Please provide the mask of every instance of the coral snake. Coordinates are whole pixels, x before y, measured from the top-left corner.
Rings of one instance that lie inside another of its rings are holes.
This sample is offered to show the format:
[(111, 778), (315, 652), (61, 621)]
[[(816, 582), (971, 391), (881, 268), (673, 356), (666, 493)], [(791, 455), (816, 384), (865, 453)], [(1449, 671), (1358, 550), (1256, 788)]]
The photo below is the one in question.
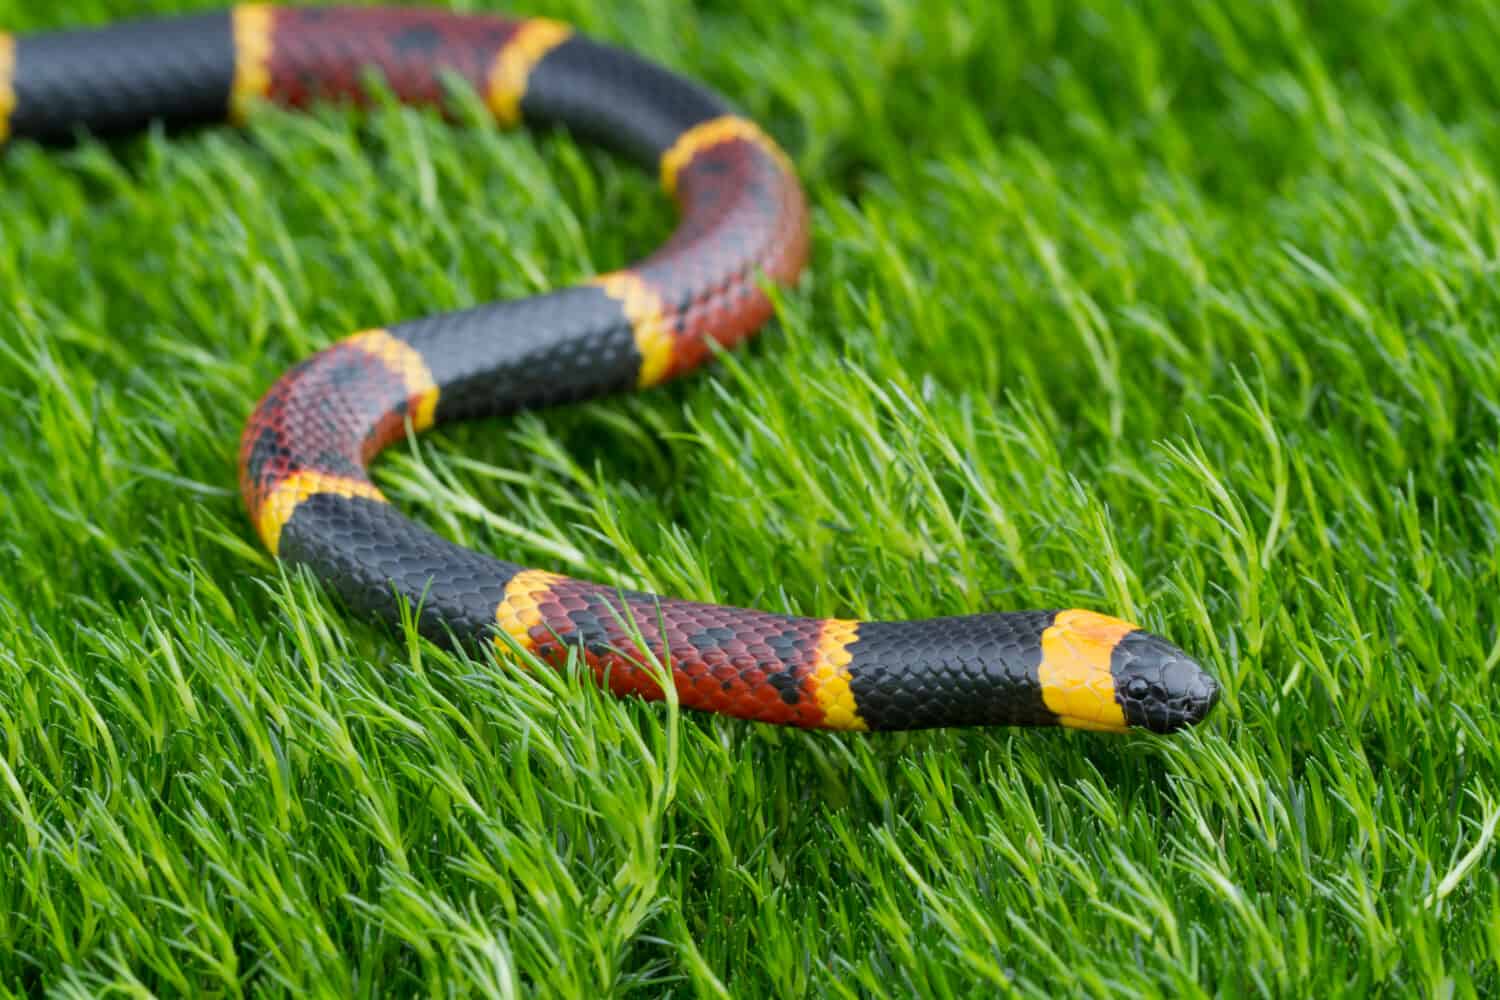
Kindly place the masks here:
[(598, 44), (557, 22), (416, 9), (243, 7), (215, 13), (119, 23), (99, 29), (16, 36), (0, 33), (0, 140), (64, 141), (82, 132), (108, 136), (145, 127), (243, 119), (261, 102), (296, 108), (321, 100), (367, 102), (373, 73), (402, 102), (444, 106), (455, 80), (481, 96), (499, 123), (559, 126), (651, 167), (679, 208), (681, 222), (666, 244), (638, 264), (553, 293), (430, 316), (353, 334), (299, 364), (273, 385), (250, 416), (240, 447), (240, 487), (256, 532), (277, 557), (309, 568), (357, 612), (397, 620), (404, 604), (419, 608), (418, 625), (430, 637), (525, 649), (559, 665), (575, 650), (614, 693), (662, 697), (651, 662), (668, 666), (682, 706), (765, 722), (848, 730), (1003, 724), (1059, 724), (1093, 730), (1174, 730), (1202, 719), (1217, 700), (1217, 683), (1178, 647), (1122, 621), (1086, 610), (996, 613), (913, 621), (811, 619), (664, 598), (597, 585), (495, 559), (455, 545), (395, 511), (367, 477), (366, 463), (409, 430), (655, 385), (699, 366), (711, 345), (735, 346), (771, 317), (766, 285), (794, 283), (808, 258), (808, 211), (790, 160), (767, 134), (706, 89), (620, 49)]

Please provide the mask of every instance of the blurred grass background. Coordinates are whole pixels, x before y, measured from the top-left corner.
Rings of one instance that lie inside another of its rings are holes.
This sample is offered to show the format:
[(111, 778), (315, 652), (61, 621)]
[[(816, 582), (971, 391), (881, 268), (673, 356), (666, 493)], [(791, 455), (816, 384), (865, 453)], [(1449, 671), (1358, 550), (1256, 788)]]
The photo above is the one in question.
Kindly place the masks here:
[[(564, 138), (449, 126), (422, 112), (262, 114), (247, 135), (224, 130), (54, 151), (18, 144), (0, 166), (0, 993), (749, 995), (1493, 995), (1500, 986), (1499, 721), (1500, 392), (1500, 8), (1482, 1), (1128, 5), (1050, 2), (537, 0), (533, 7), (713, 83), (790, 147), (815, 205), (813, 270), (772, 329), (717, 368), (653, 393), (439, 432), (381, 461), (376, 478), (402, 506), (466, 545), (547, 568), (693, 598), (819, 615), (885, 618), (1080, 604), (1138, 620), (1200, 655), (1226, 689), (1208, 726), (1171, 739), (1010, 730), (848, 738), (778, 731), (605, 698), (573, 679), (461, 658), (353, 621), (308, 580), (284, 576), (253, 542), (234, 489), (236, 436), (257, 396), (293, 361), (352, 329), (495, 298), (524, 296), (630, 262), (669, 233), (672, 213), (648, 176)], [(30, 31), (200, 5), (169, 2), (0, 0), (0, 25)]]

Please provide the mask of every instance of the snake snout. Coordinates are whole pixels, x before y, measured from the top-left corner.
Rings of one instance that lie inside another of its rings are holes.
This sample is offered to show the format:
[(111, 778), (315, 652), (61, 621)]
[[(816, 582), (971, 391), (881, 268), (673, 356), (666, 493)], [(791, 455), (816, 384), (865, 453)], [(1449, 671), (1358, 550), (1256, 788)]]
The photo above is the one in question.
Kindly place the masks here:
[(1111, 664), (1116, 693), (1128, 725), (1145, 728), (1158, 733), (1169, 733), (1202, 721), (1219, 699), (1218, 682), (1186, 653), (1163, 638), (1147, 632), (1135, 632), (1124, 638), (1115, 649)]

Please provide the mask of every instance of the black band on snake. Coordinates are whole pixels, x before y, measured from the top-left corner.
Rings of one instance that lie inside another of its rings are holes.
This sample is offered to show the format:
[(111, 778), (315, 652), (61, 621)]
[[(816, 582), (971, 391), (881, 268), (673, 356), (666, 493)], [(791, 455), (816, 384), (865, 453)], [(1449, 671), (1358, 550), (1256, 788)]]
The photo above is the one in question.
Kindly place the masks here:
[(555, 22), (408, 9), (342, 8), (286, 9), (251, 4), (220, 13), (117, 24), (100, 30), (19, 36), (0, 34), (0, 140), (66, 141), (82, 132), (111, 136), (155, 123), (241, 122), (262, 102), (297, 108), (318, 101), (366, 102), (373, 73), (401, 101), (445, 106), (458, 79), (480, 94), (499, 123), (562, 127), (656, 171), (680, 210), (680, 225), (666, 244), (636, 265), (561, 291), (366, 329), (309, 358), (275, 383), (255, 410), (242, 437), (239, 476), (252, 523), (271, 553), (309, 568), (358, 612), (396, 621), (403, 602), (420, 609), (419, 628), (431, 638), (526, 649), (553, 665), (576, 653), (615, 693), (662, 697), (651, 661), (668, 666), (682, 706), (771, 723), (849, 730), (1012, 724), (1169, 731), (1201, 721), (1218, 698), (1216, 682), (1180, 649), (1125, 622), (1086, 610), (1008, 612), (901, 622), (798, 618), (622, 591), (516, 565), (459, 547), (396, 512), (370, 481), (365, 466), (386, 445), (438, 423), (508, 413), (657, 384), (699, 366), (715, 343), (732, 347), (764, 324), (773, 312), (764, 285), (795, 283), (808, 254), (808, 209), (791, 163), (774, 141), (712, 92), (624, 51), (596, 43)]

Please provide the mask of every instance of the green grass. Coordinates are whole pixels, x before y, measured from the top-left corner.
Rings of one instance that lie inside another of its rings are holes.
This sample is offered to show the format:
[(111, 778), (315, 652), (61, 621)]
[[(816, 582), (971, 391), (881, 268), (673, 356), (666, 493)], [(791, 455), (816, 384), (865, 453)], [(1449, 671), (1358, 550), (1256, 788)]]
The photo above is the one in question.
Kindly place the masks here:
[[(727, 363), (658, 392), (436, 433), (380, 462), (376, 477), (399, 503), (454, 539), (509, 559), (669, 594), (818, 615), (896, 617), (1079, 604), (1135, 618), (1202, 656), (1226, 691), (1208, 726), (1170, 739), (1009, 730), (847, 737), (781, 731), (611, 700), (570, 678), (462, 658), (352, 620), (311, 582), (282, 574), (254, 543), (235, 492), (236, 436), (255, 398), (294, 360), (354, 328), (568, 283), (639, 256), (670, 231), (670, 210), (647, 176), (565, 139), (452, 127), (418, 111), (262, 117), (256, 127), (51, 151), (14, 147), (0, 171), (0, 993), (751, 995), (1495, 995), (1500, 979), (1500, 101), (1500, 10), (1488, 3), (1165, 4), (880, 0), (848, 4), (539, 0), (534, 8), (661, 58), (730, 93), (792, 149), (815, 204), (813, 269), (773, 329)], [(0, 22), (22, 30), (102, 21), (138, 9), (133, 0), (0, 0)]]

